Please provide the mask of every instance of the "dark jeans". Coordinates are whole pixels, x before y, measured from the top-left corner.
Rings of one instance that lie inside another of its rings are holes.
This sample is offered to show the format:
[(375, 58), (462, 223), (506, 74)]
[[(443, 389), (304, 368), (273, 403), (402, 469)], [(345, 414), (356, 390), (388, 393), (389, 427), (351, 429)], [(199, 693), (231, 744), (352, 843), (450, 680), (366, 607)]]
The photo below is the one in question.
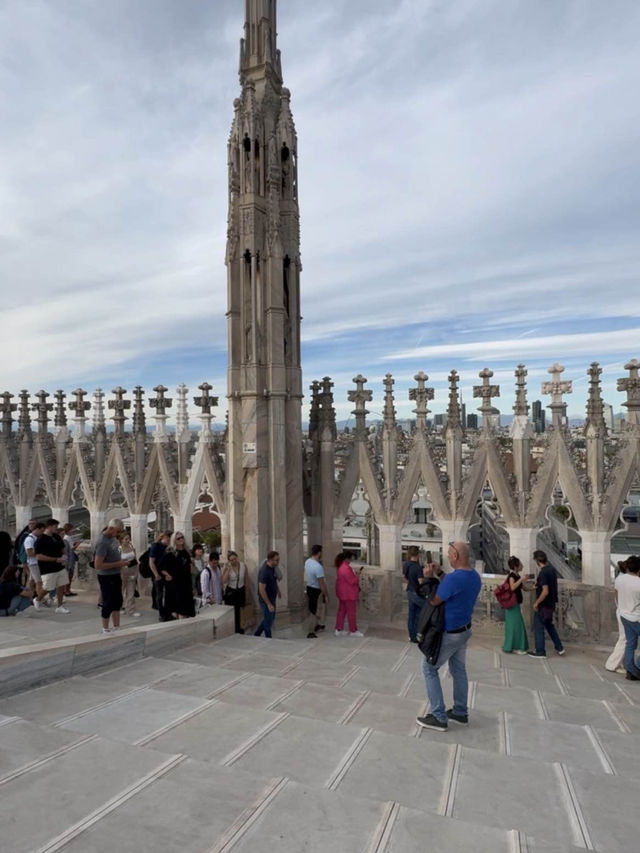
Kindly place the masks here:
[(535, 648), (537, 654), (545, 654), (545, 629), (554, 645), (556, 651), (563, 651), (563, 646), (557, 631), (553, 623), (553, 618), (554, 612), (553, 608), (547, 608), (540, 606), (538, 611), (534, 611), (534, 622), (533, 626), (534, 630)]
[(260, 604), (262, 611), (263, 617), (262, 621), (256, 630), (254, 636), (260, 636), (264, 631), (265, 637), (270, 638), (272, 637), (271, 629), (274, 622), (276, 614), (275, 611), (275, 604), (273, 604), (274, 609), (273, 612), (270, 611), (264, 601), (260, 598)]
[(408, 606), (408, 630), (410, 640), (416, 640), (416, 635), (418, 620), (421, 611), (425, 601), (416, 594), (410, 591), (407, 592)]
[(122, 589), (122, 579), (119, 570), (116, 574), (98, 575), (98, 580), (100, 588), (102, 605), (101, 608), (101, 615), (103, 619), (109, 619), (112, 612), (119, 612), (122, 607), (123, 602)]
[(633, 622), (621, 617), (621, 621), (624, 627), (626, 642), (624, 662), (626, 671), (640, 679), (640, 670), (635, 661), (635, 654), (640, 636), (640, 622)]
[(167, 607), (166, 601), (167, 597), (166, 593), (167, 581), (162, 577), (152, 582), (155, 590), (157, 608), (160, 622), (165, 622), (173, 620), (171, 609)]

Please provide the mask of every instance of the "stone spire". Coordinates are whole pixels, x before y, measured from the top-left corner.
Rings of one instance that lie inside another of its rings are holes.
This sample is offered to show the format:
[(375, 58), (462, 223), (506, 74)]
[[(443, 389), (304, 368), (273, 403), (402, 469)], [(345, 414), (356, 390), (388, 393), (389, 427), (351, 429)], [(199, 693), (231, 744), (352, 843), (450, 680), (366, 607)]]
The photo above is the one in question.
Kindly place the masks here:
[(55, 392), (55, 414), (54, 423), (57, 431), (60, 431), (67, 427), (67, 420), (65, 404), (66, 395), (62, 389), (60, 389)]
[(417, 383), (417, 388), (413, 388), (409, 390), (409, 400), (416, 402), (416, 409), (412, 411), (416, 416), (416, 423), (418, 431), (425, 431), (427, 427), (427, 416), (429, 412), (428, 406), (428, 402), (434, 399), (434, 389), (426, 386), (429, 376), (425, 373), (421, 371), (413, 377)]
[(11, 402), (13, 395), (9, 392), (4, 392), (0, 397), (0, 403), (2, 431), (2, 436), (7, 436), (11, 434), (13, 421), (12, 415), (17, 409), (17, 404)]
[(277, 47), (277, 17), (276, 0), (245, 0), (245, 15), (244, 36), (240, 44), (240, 57), (239, 74), (242, 82), (257, 74), (262, 75), (266, 72), (282, 82), (282, 75), (280, 53)]
[(182, 382), (176, 389), (177, 402), (176, 411), (176, 437), (178, 441), (188, 441), (189, 437), (189, 423), (187, 399), (188, 387)]
[(481, 413), (483, 417), (483, 428), (486, 430), (491, 428), (496, 417), (499, 413), (497, 409), (491, 405), (491, 400), (500, 396), (500, 392), (499, 385), (492, 385), (490, 381), (494, 374), (489, 368), (485, 368), (478, 374), (482, 381), (482, 385), (473, 387), (473, 394), (474, 398), (482, 398), (482, 404), (478, 409)]
[(92, 429), (94, 434), (98, 432), (106, 433), (105, 410), (105, 395), (101, 387), (94, 390), (93, 399), (93, 410)]
[(516, 382), (516, 387), (515, 404), (513, 410), (515, 416), (528, 416), (530, 408), (528, 404), (527, 397), (526, 379), (528, 372), (523, 364), (519, 364), (515, 372)]
[(319, 424), (319, 405), (320, 383), (318, 380), (314, 380), (310, 386), (311, 394), (311, 398), (309, 420), (309, 437), (313, 438), (317, 432)]
[(201, 439), (205, 441), (209, 441), (211, 437), (211, 426), (213, 418), (213, 409), (218, 406), (219, 398), (210, 394), (214, 387), (204, 381), (197, 389), (201, 392), (200, 396), (193, 398), (195, 405), (201, 409), (200, 419), (202, 424), (201, 433)]
[(48, 429), (49, 414), (54, 408), (53, 403), (48, 403), (46, 399), (50, 396), (48, 392), (41, 390), (35, 394), (35, 396), (38, 402), (31, 407), (37, 413), (38, 431), (39, 435), (43, 436), (47, 433)]
[(155, 409), (155, 416), (156, 428), (154, 436), (154, 441), (159, 442), (166, 442), (168, 438), (166, 430), (166, 425), (167, 417), (166, 410), (172, 406), (172, 399), (165, 396), (168, 390), (167, 386), (159, 385), (153, 389), (156, 394), (156, 398), (150, 398), (149, 403), (152, 409)]
[(626, 364), (624, 369), (630, 372), (628, 377), (618, 379), (617, 386), (618, 391), (626, 392), (627, 396), (626, 402), (622, 404), (628, 411), (627, 421), (632, 424), (640, 424), (640, 363), (637, 359), (633, 359)]
[(81, 443), (86, 439), (86, 423), (87, 419), (86, 414), (91, 408), (91, 402), (83, 400), (88, 393), (82, 389), (78, 388), (73, 393), (75, 400), (68, 404), (69, 410), (74, 413), (74, 421), (75, 427), (74, 438), (74, 442)]
[(593, 362), (587, 372), (589, 379), (589, 394), (586, 409), (585, 433), (596, 431), (603, 431), (606, 435), (606, 426), (604, 418), (604, 404), (602, 399), (600, 377), (602, 373), (602, 369), (597, 362)]
[(386, 375), (383, 381), (385, 389), (384, 410), (383, 417), (385, 430), (391, 431), (395, 430), (396, 424), (396, 411), (394, 405), (394, 399), (393, 388), (395, 381), (390, 373)]
[(548, 370), (552, 377), (551, 381), (542, 383), (541, 390), (543, 394), (551, 396), (551, 402), (548, 408), (550, 408), (552, 413), (552, 423), (555, 428), (560, 428), (566, 425), (566, 413), (567, 405), (563, 400), (563, 394), (572, 393), (572, 381), (562, 381), (561, 376), (565, 369), (562, 365), (555, 363)]
[(458, 388), (459, 382), (459, 374), (454, 369), (449, 375), (448, 379), (449, 383), (449, 400), (447, 412), (447, 429), (454, 429), (462, 426), (461, 421), (461, 411)]
[(369, 412), (366, 408), (366, 403), (372, 401), (372, 391), (364, 388), (364, 386), (368, 380), (363, 375), (358, 375), (352, 380), (356, 385), (356, 389), (348, 392), (348, 398), (349, 402), (355, 403), (355, 408), (352, 412), (356, 419), (355, 433), (356, 437), (363, 437), (366, 433), (366, 416)]
[(146, 433), (146, 421), (143, 398), (145, 393), (142, 387), (138, 385), (134, 389), (133, 393), (134, 397), (133, 416), (132, 426), (134, 435), (140, 435), (144, 436)]
[(127, 419), (125, 411), (130, 409), (132, 401), (123, 399), (127, 391), (119, 385), (111, 391), (114, 395), (114, 399), (108, 402), (108, 408), (114, 411), (113, 420), (115, 428), (115, 434), (121, 437), (124, 433), (125, 423)]
[(332, 439), (335, 439), (337, 434), (336, 419), (336, 415), (334, 405), (333, 389), (334, 385), (330, 377), (324, 377), (321, 384), (321, 392), (319, 396), (319, 425), (321, 434), (328, 428)]

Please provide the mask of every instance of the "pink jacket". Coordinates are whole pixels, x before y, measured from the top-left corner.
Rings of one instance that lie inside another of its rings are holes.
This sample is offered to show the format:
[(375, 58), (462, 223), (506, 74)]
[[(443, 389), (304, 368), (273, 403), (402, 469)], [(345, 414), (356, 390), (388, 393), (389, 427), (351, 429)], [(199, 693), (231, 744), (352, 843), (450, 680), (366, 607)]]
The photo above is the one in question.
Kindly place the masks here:
[(337, 571), (336, 584), (336, 595), (338, 599), (356, 601), (359, 599), (359, 592), (360, 584), (359, 579), (347, 561), (344, 561), (339, 567)]

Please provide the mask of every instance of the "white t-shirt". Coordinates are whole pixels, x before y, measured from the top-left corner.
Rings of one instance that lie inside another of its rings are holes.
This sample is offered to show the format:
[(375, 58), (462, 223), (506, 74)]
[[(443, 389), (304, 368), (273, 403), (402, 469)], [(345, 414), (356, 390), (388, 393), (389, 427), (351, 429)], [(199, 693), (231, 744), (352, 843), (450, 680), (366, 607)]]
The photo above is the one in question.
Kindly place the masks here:
[[(24, 541), (24, 548), (27, 555), (27, 562), (29, 566), (37, 567), (37, 561), (35, 555), (35, 542), (37, 537), (34, 536), (33, 533), (29, 533), (26, 537)], [(28, 551), (31, 548), (34, 552), (33, 556), (29, 556)]]
[(624, 574), (620, 573), (615, 581), (615, 586), (618, 596), (618, 610), (621, 617), (632, 622), (640, 622), (640, 576), (629, 573)]
[(310, 557), (306, 560), (304, 568), (304, 577), (306, 586), (316, 589), (320, 589), (319, 579), (325, 577), (323, 566), (315, 559)]

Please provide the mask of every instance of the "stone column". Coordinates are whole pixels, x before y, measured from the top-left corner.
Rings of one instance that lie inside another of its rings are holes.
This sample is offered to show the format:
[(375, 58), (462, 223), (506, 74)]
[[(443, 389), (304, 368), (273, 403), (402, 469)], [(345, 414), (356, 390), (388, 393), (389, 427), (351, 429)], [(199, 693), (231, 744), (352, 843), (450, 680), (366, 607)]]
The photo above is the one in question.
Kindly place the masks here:
[(184, 534), (187, 547), (191, 549), (193, 542), (193, 532), (192, 519), (177, 515), (173, 515), (173, 532), (180, 531)]
[(148, 540), (148, 518), (147, 514), (131, 514), (129, 517), (130, 519), (131, 539), (137, 555), (139, 556), (148, 549), (149, 545)]
[(607, 586), (611, 584), (611, 562), (610, 551), (611, 533), (607, 531), (581, 531), (582, 569), (582, 583), (599, 586)]
[(15, 523), (16, 527), (15, 534), (17, 535), (27, 524), (31, 520), (32, 514), (32, 506), (21, 506), (15, 505), (15, 516), (16, 520)]
[(108, 513), (103, 510), (92, 510), (90, 513), (90, 533), (92, 546), (96, 545), (103, 529), (106, 525), (108, 520)]
[(401, 538), (402, 526), (391, 524), (379, 524), (378, 529), (379, 533), (380, 563), (382, 569), (400, 572), (401, 568)]
[(519, 558), (522, 564), (525, 573), (533, 573), (537, 571), (532, 558), (533, 551), (536, 550), (537, 536), (538, 532), (536, 528), (507, 527), (506, 529), (509, 536), (510, 546), (510, 554)]
[(52, 507), (52, 517), (58, 520), (61, 526), (69, 521), (69, 507)]
[(446, 571), (451, 568), (448, 559), (448, 543), (452, 541), (466, 541), (468, 528), (469, 523), (467, 519), (448, 519), (442, 520), (436, 519), (435, 522), (440, 528), (442, 532), (443, 567)]
[(230, 539), (228, 522), (226, 513), (219, 513), (221, 541), (220, 550), (221, 562), (226, 561), (226, 555), (230, 547)]

